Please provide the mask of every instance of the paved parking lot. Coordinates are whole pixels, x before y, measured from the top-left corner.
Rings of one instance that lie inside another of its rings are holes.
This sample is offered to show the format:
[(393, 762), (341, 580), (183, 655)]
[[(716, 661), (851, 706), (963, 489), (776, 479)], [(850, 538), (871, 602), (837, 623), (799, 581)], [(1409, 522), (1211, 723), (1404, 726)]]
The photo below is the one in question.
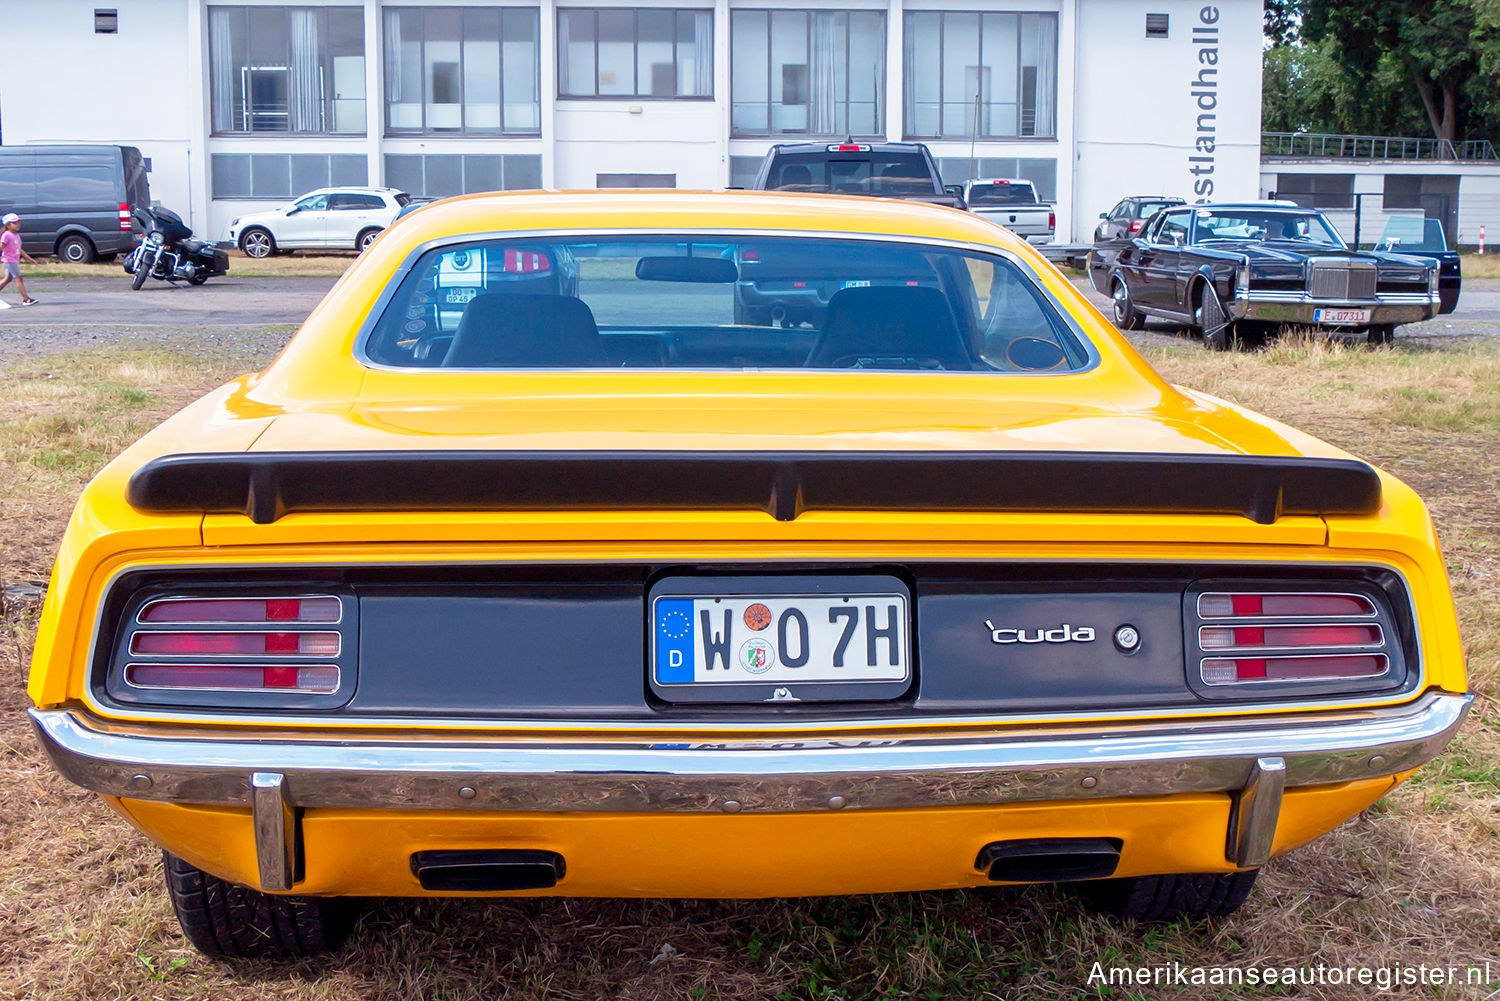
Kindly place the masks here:
[[(288, 329), (300, 323), (333, 285), (335, 277), (251, 277), (215, 279), (200, 287), (150, 282), (141, 291), (132, 291), (123, 272), (119, 278), (33, 278), (27, 284), (40, 305), (0, 311), (0, 365), (7, 358), (45, 354), (83, 345), (164, 342), (182, 343), (184, 335), (193, 336), (209, 347), (222, 338), (284, 340)], [(1500, 336), (1500, 280), (1468, 281), (1455, 314), (1399, 328), (1397, 337)], [(1145, 331), (1130, 336), (1144, 343), (1167, 343), (1191, 338), (1191, 333), (1168, 322), (1152, 320)], [(1093, 290), (1084, 276), (1072, 279), (1107, 316), (1110, 301)]]

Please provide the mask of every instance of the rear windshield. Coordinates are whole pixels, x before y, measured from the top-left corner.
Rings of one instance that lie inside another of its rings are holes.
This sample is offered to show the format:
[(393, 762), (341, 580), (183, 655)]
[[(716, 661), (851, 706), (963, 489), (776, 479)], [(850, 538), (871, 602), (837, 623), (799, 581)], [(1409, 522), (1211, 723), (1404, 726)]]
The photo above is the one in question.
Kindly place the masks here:
[(766, 189), (777, 190), (893, 196), (941, 194), (924, 157), (916, 152), (843, 153), (812, 152), (803, 154), (778, 153), (767, 177)]
[(1184, 204), (1181, 200), (1170, 200), (1168, 201), (1146, 201), (1138, 203), (1135, 219), (1147, 219), (1162, 210)]
[(463, 369), (853, 369), (1042, 372), (1076, 371), (1088, 364), (1088, 350), (1027, 273), (1009, 260), (965, 251), (914, 244), (806, 237), (633, 237), (485, 240), (428, 251), (407, 271), (364, 344), (365, 359), (384, 366)]
[(1037, 204), (1034, 188), (1028, 183), (1010, 183), (998, 184), (991, 182), (977, 182), (971, 186), (967, 200), (970, 206)]

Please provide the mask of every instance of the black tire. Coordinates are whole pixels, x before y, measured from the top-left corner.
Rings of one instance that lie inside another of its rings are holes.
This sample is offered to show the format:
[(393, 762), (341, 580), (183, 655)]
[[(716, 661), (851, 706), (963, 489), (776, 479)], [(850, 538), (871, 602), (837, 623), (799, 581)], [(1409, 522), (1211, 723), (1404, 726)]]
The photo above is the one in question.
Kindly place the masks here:
[(1395, 324), (1381, 324), (1372, 326), (1368, 329), (1367, 338), (1368, 344), (1375, 347), (1384, 347), (1393, 344)]
[(274, 236), (267, 230), (261, 227), (250, 227), (242, 233), (239, 240), (239, 248), (248, 257), (258, 259), (274, 256), (277, 252)]
[(82, 264), (92, 263), (97, 258), (97, 252), (93, 243), (86, 237), (80, 234), (74, 233), (66, 235), (59, 240), (55, 248), (55, 255), (58, 259), (67, 263)]
[(378, 237), (382, 230), (378, 228), (369, 228), (360, 232), (355, 241), (355, 248), (357, 252), (362, 252)]
[(1134, 306), (1128, 287), (1122, 279), (1116, 277), (1111, 286), (1111, 295), (1116, 326), (1122, 330), (1140, 330), (1144, 328), (1145, 318)]
[(137, 256), (134, 274), (133, 274), (131, 286), (133, 290), (140, 290), (154, 268), (155, 260), (154, 254), (148, 256), (148, 252), (143, 248)]
[(1216, 293), (1210, 285), (1205, 282), (1198, 286), (1197, 301), (1194, 312), (1194, 319), (1202, 334), (1204, 346), (1211, 350), (1222, 351), (1229, 349), (1237, 343), (1234, 326), (1225, 313)]
[(1152, 875), (1078, 883), (1077, 890), (1094, 909), (1117, 917), (1149, 922), (1161, 922), (1182, 919), (1197, 921), (1229, 915), (1239, 909), (1249, 895), (1258, 875), (1257, 868), (1233, 873)]
[(219, 879), (164, 851), (165, 878), (172, 904), (184, 934), (194, 947), (208, 956), (230, 958), (305, 958), (331, 951), (342, 945), (353, 925), (354, 910), (347, 900), (271, 895)]
[(188, 279), (189, 283), (194, 286), (199, 286), (205, 283), (208, 279), (208, 275), (201, 273), (197, 273)]

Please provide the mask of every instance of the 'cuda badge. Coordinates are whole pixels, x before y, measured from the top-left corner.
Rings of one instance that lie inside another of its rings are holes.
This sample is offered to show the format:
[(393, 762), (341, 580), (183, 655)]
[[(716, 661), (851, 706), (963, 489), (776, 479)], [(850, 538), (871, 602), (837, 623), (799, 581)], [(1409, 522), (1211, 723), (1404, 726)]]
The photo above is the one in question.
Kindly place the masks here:
[(1066, 623), (1058, 627), (1049, 629), (997, 628), (993, 622), (987, 619), (984, 624), (990, 631), (992, 642), (996, 644), (1012, 644), (1016, 643), (1033, 644), (1049, 643), (1056, 644), (1073, 642), (1084, 643), (1093, 642), (1096, 637), (1095, 630), (1091, 627), (1074, 627)]

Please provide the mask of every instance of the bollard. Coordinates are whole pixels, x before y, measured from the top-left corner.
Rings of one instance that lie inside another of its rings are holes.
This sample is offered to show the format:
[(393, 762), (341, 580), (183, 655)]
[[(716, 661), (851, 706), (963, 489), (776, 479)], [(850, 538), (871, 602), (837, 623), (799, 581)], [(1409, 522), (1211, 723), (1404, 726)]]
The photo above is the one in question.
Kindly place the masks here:
[(1479, 232), (1478, 255), (1484, 255), (1485, 237), (1485, 228), (1483, 224), (1480, 224), (1479, 228)]

